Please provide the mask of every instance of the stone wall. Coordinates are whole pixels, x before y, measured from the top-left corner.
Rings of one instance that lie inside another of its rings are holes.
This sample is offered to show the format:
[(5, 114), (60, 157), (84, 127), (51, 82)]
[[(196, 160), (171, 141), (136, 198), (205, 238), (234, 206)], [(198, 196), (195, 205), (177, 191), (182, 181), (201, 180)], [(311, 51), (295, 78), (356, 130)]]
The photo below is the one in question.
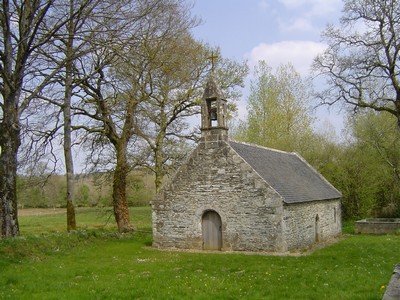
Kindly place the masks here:
[(383, 300), (396, 300), (400, 299), (400, 264), (397, 264), (394, 269), (391, 279), (387, 287), (384, 295), (382, 299)]
[(187, 163), (182, 166), (170, 183), (166, 184), (156, 199), (152, 202), (153, 212), (153, 246), (163, 248), (175, 248), (202, 249), (203, 242), (202, 235), (202, 217), (205, 211), (214, 210), (220, 215), (222, 222), (222, 250), (259, 251), (284, 251), (284, 244), (282, 238), (282, 225), (283, 203), (281, 198), (231, 147), (224, 141), (201, 143), (192, 153)]
[(302, 248), (304, 248), (318, 241), (323, 241), (341, 234), (341, 208), (340, 199), (334, 200), (317, 201), (294, 204), (284, 204), (283, 231), (286, 244), (287, 250)]
[(400, 218), (377, 218), (373, 219), (368, 219), (360, 220), (355, 222), (355, 232), (357, 233), (378, 234), (382, 234), (395, 233), (396, 231), (400, 231)]

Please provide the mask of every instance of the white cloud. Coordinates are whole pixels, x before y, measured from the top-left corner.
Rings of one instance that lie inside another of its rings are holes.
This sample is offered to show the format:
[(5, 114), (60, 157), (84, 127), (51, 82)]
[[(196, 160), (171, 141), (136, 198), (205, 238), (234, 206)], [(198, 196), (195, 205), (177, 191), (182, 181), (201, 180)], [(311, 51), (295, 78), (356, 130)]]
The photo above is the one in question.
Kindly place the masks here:
[(314, 1), (312, 0), (279, 0), (283, 5), (289, 9), (294, 9), (299, 7), (305, 4), (306, 4), (311, 1), (312, 2)]
[(277, 22), (278, 22), (280, 31), (284, 33), (313, 33), (321, 31), (321, 26), (328, 22), (336, 20), (343, 4), (341, 0), (278, 0), (284, 7), (284, 13), (280, 14), (286, 17), (277, 17)]
[(336, 6), (336, 7), (341, 5), (342, 0), (279, 0), (283, 5), (290, 9), (294, 9), (305, 5), (309, 5), (313, 7), (317, 7), (319, 6), (326, 5), (331, 7)]
[(290, 22), (286, 22), (281, 19), (278, 20), (280, 30), (284, 32), (299, 32), (316, 31), (317, 29), (313, 27), (311, 21), (305, 18), (296, 18)]
[(266, 0), (262, 0), (258, 2), (258, 7), (262, 10), (264, 11), (268, 9), (269, 7), (269, 5), (267, 1)]
[(318, 0), (320, 1), (315, 1), (315, 3), (313, 3), (312, 7), (308, 14), (310, 17), (317, 16), (323, 16), (331, 14), (340, 11), (342, 6), (342, 1), (340, 0)]
[(291, 63), (300, 74), (304, 76), (308, 75), (312, 61), (316, 55), (323, 52), (326, 48), (326, 44), (309, 41), (283, 41), (271, 44), (262, 43), (252, 49), (249, 54), (246, 55), (249, 60), (250, 67), (252, 68), (261, 60), (265, 60), (270, 67), (275, 68), (282, 64)]
[(340, 10), (342, 6), (342, 0), (278, 0), (288, 9), (299, 9), (303, 8), (308, 11), (304, 14), (309, 17), (318, 16), (322, 16), (327, 15)]

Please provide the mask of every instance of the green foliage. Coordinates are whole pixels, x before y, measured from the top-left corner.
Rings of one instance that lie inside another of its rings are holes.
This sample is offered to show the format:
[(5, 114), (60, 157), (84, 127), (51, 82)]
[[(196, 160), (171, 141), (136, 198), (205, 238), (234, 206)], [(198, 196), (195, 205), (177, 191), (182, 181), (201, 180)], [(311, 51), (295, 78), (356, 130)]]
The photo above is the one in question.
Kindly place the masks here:
[(312, 129), (312, 119), (307, 107), (307, 101), (309, 97), (309, 89), (307, 85), (290, 65), (282, 66), (274, 73), (265, 62), (261, 62), (256, 69), (254, 81), (251, 86), (251, 91), (248, 102), (248, 119), (235, 130), (235, 139), (287, 151), (294, 151), (299, 153), (337, 188), (343, 193), (343, 211), (345, 219), (353, 219), (370, 216), (381, 217), (400, 217), (400, 132), (397, 127), (396, 117), (387, 113), (379, 113), (372, 111), (359, 111), (357, 115), (349, 117), (347, 129), (347, 141), (340, 143), (334, 142), (333, 134), (329, 131), (317, 134)]
[[(58, 175), (53, 175), (45, 177), (38, 176), (26, 177), (20, 176), (17, 181), (18, 201), (19, 207), (24, 208), (57, 208), (66, 206), (65, 194), (66, 184), (64, 176)], [(75, 179), (75, 203), (77, 207), (107, 207), (111, 205), (112, 193), (112, 174), (104, 173), (96, 173), (98, 174), (81, 175), (77, 175)], [(154, 176), (144, 170), (138, 170), (129, 174), (127, 180), (127, 192), (128, 202), (130, 206), (141, 206), (148, 205), (155, 193), (154, 182)]]
[(77, 193), (76, 194), (76, 205), (79, 206), (84, 206), (88, 204), (89, 204), (89, 200), (90, 190), (89, 186), (83, 183), (78, 189)]
[(400, 159), (400, 133), (396, 126), (396, 118), (386, 113), (380, 113), (363, 111), (349, 117), (347, 131), (347, 141), (341, 145), (325, 142), (325, 146), (317, 154), (319, 161), (316, 166), (322, 174), (343, 193), (343, 211), (345, 219), (354, 219), (372, 216), (377, 217), (400, 217), (400, 179), (399, 175)]
[(255, 69), (255, 79), (251, 84), (251, 90), (248, 102), (248, 120), (240, 125), (235, 138), (244, 141), (282, 150), (291, 151), (306, 152), (311, 139), (313, 138), (313, 133), (311, 125), (313, 120), (309, 112), (309, 89), (307, 84), (290, 64), (280, 66), (274, 74), (271, 69), (263, 60)]
[(128, 201), (129, 206), (135, 207), (148, 205), (155, 194), (154, 181), (153, 176), (148, 176), (143, 172), (139, 173), (134, 173), (129, 175), (127, 179), (128, 185), (128, 191), (127, 195)]
[(378, 113), (370, 111), (368, 112), (362, 112), (349, 121), (350, 128), (353, 140), (347, 148), (344, 154), (343, 166), (343, 176), (342, 180), (346, 180), (349, 184), (344, 184), (344, 188), (347, 190), (350, 197), (346, 197), (345, 202), (353, 205), (352, 210), (356, 210), (351, 215), (368, 216), (395, 217), (400, 215), (400, 133), (397, 127), (396, 118), (387, 113)]
[[(88, 224), (100, 217), (100, 223), (104, 225), (103, 213), (97, 214), (96, 209), (77, 209), (78, 225), (87, 222), (88, 229), (69, 233), (45, 233), (47, 226), (42, 228), (43, 235), (38, 235), (38, 228), (32, 223), (36, 217), (21, 217), (24, 237), (12, 239), (0, 240), (0, 298), (81, 299), (91, 298), (146, 299), (294, 299), (380, 299), (391, 276), (394, 264), (398, 263), (398, 250), (400, 246), (400, 240), (394, 235), (377, 236), (363, 235), (349, 235), (337, 243), (305, 256), (270, 256), (235, 253), (198, 253), (161, 251), (147, 247), (151, 244), (150, 217), (150, 207), (132, 209), (133, 222), (139, 230), (133, 234), (116, 234), (104, 229), (100, 230)], [(50, 216), (40, 217), (42, 225), (49, 222), (55, 227), (64, 228), (64, 215), (59, 214), (54, 218)]]
[(62, 176), (48, 176), (38, 175), (29, 177), (19, 176), (17, 179), (17, 189), (18, 205), (21, 207), (38, 207), (42, 208), (51, 207), (65, 207), (66, 204), (64, 200), (65, 198), (66, 183)]

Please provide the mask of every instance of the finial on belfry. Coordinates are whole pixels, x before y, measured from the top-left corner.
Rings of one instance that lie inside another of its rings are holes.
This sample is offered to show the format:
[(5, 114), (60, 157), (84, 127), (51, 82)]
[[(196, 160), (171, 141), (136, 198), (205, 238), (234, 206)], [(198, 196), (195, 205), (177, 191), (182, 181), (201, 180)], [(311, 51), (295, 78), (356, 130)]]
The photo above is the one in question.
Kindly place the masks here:
[(218, 58), (218, 55), (214, 54), (214, 51), (212, 51), (211, 54), (211, 56), (206, 59), (210, 59), (211, 61), (211, 71), (214, 71), (214, 69), (216, 62)]

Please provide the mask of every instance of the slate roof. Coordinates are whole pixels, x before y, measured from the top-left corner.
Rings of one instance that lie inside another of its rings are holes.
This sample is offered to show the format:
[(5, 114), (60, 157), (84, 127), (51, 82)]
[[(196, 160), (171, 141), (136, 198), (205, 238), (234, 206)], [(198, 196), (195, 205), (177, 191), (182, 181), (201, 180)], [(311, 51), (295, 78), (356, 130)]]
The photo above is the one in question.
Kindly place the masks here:
[(248, 144), (230, 141), (229, 144), (265, 181), (281, 195), (286, 203), (298, 203), (319, 200), (336, 199), (342, 196), (340, 192), (336, 189), (303, 159), (295, 153), (290, 153)]

